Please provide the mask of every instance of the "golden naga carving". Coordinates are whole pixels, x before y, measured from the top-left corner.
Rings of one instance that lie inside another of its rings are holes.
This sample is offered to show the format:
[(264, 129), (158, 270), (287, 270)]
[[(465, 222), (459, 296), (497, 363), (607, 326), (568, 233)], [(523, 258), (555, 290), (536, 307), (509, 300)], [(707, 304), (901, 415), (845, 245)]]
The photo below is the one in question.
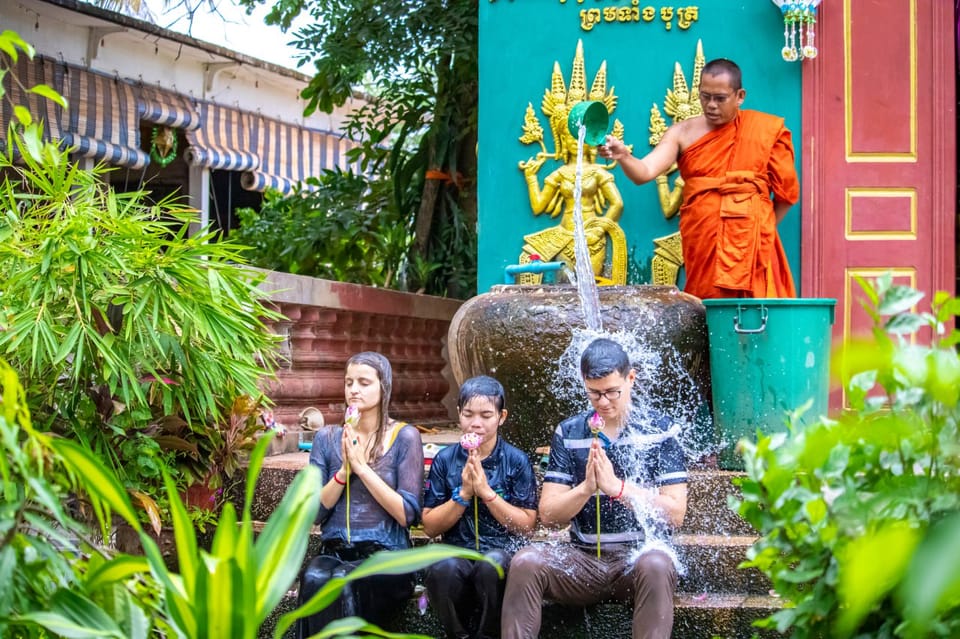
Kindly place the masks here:
[[(688, 88), (687, 82), (679, 62), (675, 62), (673, 89), (668, 89), (664, 101), (664, 109), (674, 123), (703, 114), (699, 98), (699, 89), (701, 74), (705, 61), (702, 46), (702, 41), (698, 40), (693, 71), (692, 85)], [(682, 249), (682, 241), (679, 231), (653, 240), (655, 248), (651, 266), (653, 284), (675, 286), (680, 268), (683, 264)], [(672, 219), (678, 212), (682, 203), (683, 179), (678, 175), (671, 188), (668, 175), (678, 169), (675, 162), (666, 172), (656, 178), (656, 186), (661, 209), (666, 219)], [(649, 144), (654, 147), (662, 138), (667, 129), (667, 124), (655, 102), (651, 110), (649, 129), (650, 133)]]
[[(550, 86), (545, 92), (540, 108), (548, 119), (554, 146), (554, 152), (548, 151), (544, 139), (544, 131), (531, 103), (527, 106), (520, 141), (525, 144), (539, 144), (540, 150), (536, 155), (518, 164), (526, 179), (531, 208), (535, 216), (545, 212), (554, 218), (561, 215), (560, 224), (526, 236), (519, 263), (527, 264), (536, 256), (542, 261), (563, 261), (573, 269), (576, 262), (574, 251), (574, 190), (576, 175), (577, 141), (570, 133), (567, 126), (568, 114), (573, 106), (586, 100), (603, 102), (610, 114), (616, 109), (617, 98), (612, 88), (608, 91), (606, 85), (606, 60), (602, 63), (587, 93), (582, 40), (578, 41), (569, 86), (565, 82), (559, 63), (555, 61)], [(600, 285), (625, 284), (627, 268), (627, 248), (625, 235), (618, 222), (623, 210), (623, 201), (610, 170), (617, 164), (596, 164), (597, 155), (595, 146), (584, 145), (581, 186), (581, 207), (593, 274)], [(561, 166), (553, 171), (540, 183), (538, 173), (547, 159), (563, 162)], [(521, 274), (518, 279), (519, 284), (538, 284), (542, 279), (540, 274)], [(610, 134), (623, 139), (623, 124), (616, 119)], [(607, 261), (608, 246), (610, 253), (609, 265)]]

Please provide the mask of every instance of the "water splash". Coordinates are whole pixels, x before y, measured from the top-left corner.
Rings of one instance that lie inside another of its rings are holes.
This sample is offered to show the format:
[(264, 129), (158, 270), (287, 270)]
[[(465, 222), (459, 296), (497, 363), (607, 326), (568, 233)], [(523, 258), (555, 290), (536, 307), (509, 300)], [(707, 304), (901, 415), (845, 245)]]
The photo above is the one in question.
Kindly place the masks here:
[[(582, 410), (590, 409), (590, 404), (585, 394), (579, 366), (581, 355), (588, 345), (598, 337), (613, 339), (625, 349), (637, 374), (631, 397), (631, 419), (644, 423), (656, 413), (668, 416), (673, 424), (666, 432), (656, 434), (633, 432), (623, 434), (629, 443), (633, 460), (625, 466), (636, 470), (625, 480), (641, 485), (646, 481), (642, 468), (645, 452), (668, 439), (675, 439), (683, 451), (688, 467), (699, 462), (716, 451), (716, 444), (711, 437), (712, 429), (704, 422), (710, 419), (709, 412), (699, 388), (677, 357), (672, 359), (649, 344), (646, 335), (652, 326), (645, 324), (635, 331), (606, 332), (588, 329), (574, 330), (570, 345), (559, 359), (551, 393), (555, 396), (569, 398), (579, 404)], [(662, 513), (643, 500), (633, 502), (635, 515), (645, 534), (646, 542), (634, 551), (637, 555), (655, 550), (661, 551), (671, 558), (682, 577), (687, 571), (675, 547)], [(658, 387), (661, 392), (654, 394), (649, 390)]]
[(647, 335), (652, 326), (640, 321), (642, 327), (634, 331), (601, 332), (588, 329), (574, 329), (571, 342), (558, 361), (550, 392), (556, 397), (568, 398), (574, 402), (579, 410), (587, 410), (591, 406), (585, 394), (579, 366), (582, 353), (593, 340), (600, 337), (612, 339), (624, 348), (637, 374), (633, 387), (631, 411), (637, 414), (642, 422), (644, 415), (656, 412), (668, 416), (674, 423), (673, 432), (682, 449), (688, 465), (695, 464), (717, 451), (717, 444), (714, 440), (709, 408), (702, 390), (679, 359), (650, 345)]
[[(573, 200), (575, 265), (577, 290), (585, 321), (585, 328), (573, 330), (571, 342), (559, 359), (552, 389), (553, 396), (569, 398), (586, 410), (591, 406), (585, 395), (579, 364), (583, 350), (596, 338), (607, 337), (619, 343), (627, 353), (637, 374), (631, 397), (631, 418), (644, 423), (646, 415), (662, 414), (670, 418), (674, 424), (665, 432), (656, 434), (626, 433), (622, 437), (628, 437), (635, 460), (627, 466), (636, 470), (626, 480), (640, 484), (645, 481), (642, 465), (645, 452), (671, 438), (679, 443), (688, 464), (695, 463), (716, 452), (716, 445), (711, 437), (710, 416), (702, 391), (679, 359), (650, 344), (646, 335), (664, 320), (652, 316), (646, 322), (638, 322), (636, 332), (624, 331), (609, 333), (603, 331), (598, 291), (586, 241), (582, 201), (583, 158), (586, 129), (582, 122), (579, 127)], [(661, 512), (644, 499), (633, 502), (635, 515), (645, 533), (646, 542), (635, 550), (636, 556), (651, 551), (661, 551), (671, 558), (681, 576), (686, 572)], [(549, 542), (562, 541), (557, 536)], [(659, 389), (659, 393), (650, 393), (653, 388)]]
[(585, 235), (585, 227), (583, 218), (582, 193), (583, 153), (586, 128), (581, 122), (578, 131), (578, 139), (575, 180), (573, 193), (574, 207), (573, 215), (574, 219), (574, 246), (576, 262), (575, 266), (577, 287), (584, 314), (586, 325), (588, 329), (598, 332), (602, 331), (599, 298)]

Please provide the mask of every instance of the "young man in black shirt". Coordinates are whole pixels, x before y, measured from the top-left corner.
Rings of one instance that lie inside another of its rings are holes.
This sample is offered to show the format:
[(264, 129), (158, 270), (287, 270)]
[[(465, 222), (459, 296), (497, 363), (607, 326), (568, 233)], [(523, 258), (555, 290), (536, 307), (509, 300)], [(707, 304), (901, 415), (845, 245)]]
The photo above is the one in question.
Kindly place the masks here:
[(669, 639), (673, 627), (673, 597), (678, 576), (672, 556), (647, 541), (671, 527), (681, 526), (686, 510), (686, 475), (683, 452), (676, 437), (680, 431), (667, 416), (651, 411), (642, 411), (632, 405), (632, 387), (636, 374), (623, 347), (610, 339), (600, 338), (588, 345), (581, 358), (581, 374), (592, 409), (562, 421), (554, 433), (538, 511), (543, 525), (557, 527), (570, 526), (570, 544), (539, 544), (525, 548), (514, 556), (506, 587), (502, 619), (503, 639), (529, 639), (539, 636), (542, 602), (545, 598), (562, 604), (584, 606), (611, 599), (633, 601), (632, 638)]

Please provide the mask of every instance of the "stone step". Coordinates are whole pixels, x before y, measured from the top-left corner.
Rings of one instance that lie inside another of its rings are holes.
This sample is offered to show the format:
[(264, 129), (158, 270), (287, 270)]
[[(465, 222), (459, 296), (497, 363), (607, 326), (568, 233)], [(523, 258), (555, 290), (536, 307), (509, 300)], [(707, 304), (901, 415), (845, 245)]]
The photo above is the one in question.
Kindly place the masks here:
[[(755, 568), (741, 569), (737, 566), (745, 559), (746, 551), (755, 540), (754, 536), (696, 535), (679, 534), (673, 537), (673, 545), (683, 569), (678, 588), (687, 592), (706, 593), (741, 593), (753, 595), (768, 593), (771, 587), (769, 580)], [(315, 525), (310, 535), (305, 563), (320, 552), (320, 529)], [(415, 546), (425, 544), (430, 541), (416, 528), (412, 537)], [(550, 537), (557, 538), (557, 533), (548, 534), (541, 529), (531, 542), (544, 542)]]
[[(680, 534), (739, 535), (755, 534), (749, 524), (729, 509), (727, 503), (728, 495), (740, 495), (739, 488), (732, 482), (743, 473), (704, 469), (689, 472), (687, 515)], [(308, 463), (309, 455), (305, 451), (267, 457), (258, 479), (252, 510), (254, 519), (265, 521), (278, 503), (296, 473)], [(425, 435), (425, 443), (432, 436)]]
[(693, 535), (681, 534), (672, 538), (681, 564), (685, 570), (685, 574), (680, 577), (679, 587), (688, 592), (711, 593), (742, 593), (752, 595), (768, 594), (772, 586), (768, 578), (755, 568), (742, 569), (737, 566), (746, 559), (746, 552), (756, 539), (753, 535), (746, 536), (730, 535)]
[[(770, 615), (782, 606), (780, 599), (766, 595), (747, 595), (678, 593), (675, 599), (675, 616), (672, 639), (749, 639), (753, 637), (780, 637), (772, 631), (761, 632), (751, 626), (752, 622)], [(609, 639), (629, 637), (631, 633), (631, 607), (625, 603), (611, 602), (583, 608), (548, 604), (544, 606), (543, 622), (539, 637), (554, 639)], [(439, 620), (430, 608), (421, 614), (415, 597), (403, 614), (402, 631), (434, 637), (444, 637)], [(296, 591), (290, 591), (260, 630), (259, 636), (265, 639), (272, 638), (277, 618), (296, 607)], [(286, 633), (284, 639), (293, 639), (293, 631)]]

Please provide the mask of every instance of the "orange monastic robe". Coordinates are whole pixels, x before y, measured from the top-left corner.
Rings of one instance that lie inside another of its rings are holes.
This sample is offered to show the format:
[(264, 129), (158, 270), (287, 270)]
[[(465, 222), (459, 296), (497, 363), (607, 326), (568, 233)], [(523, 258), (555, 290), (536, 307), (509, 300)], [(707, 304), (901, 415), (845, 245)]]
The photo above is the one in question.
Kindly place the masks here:
[(679, 171), (685, 182), (680, 220), (686, 281), (685, 291), (700, 298), (745, 297), (796, 297), (795, 286), (776, 226), (772, 195), (778, 201), (794, 204), (799, 200), (799, 187), (790, 132), (786, 129), (782, 118), (752, 110), (741, 110), (734, 120), (706, 134), (682, 152), (678, 162)]

